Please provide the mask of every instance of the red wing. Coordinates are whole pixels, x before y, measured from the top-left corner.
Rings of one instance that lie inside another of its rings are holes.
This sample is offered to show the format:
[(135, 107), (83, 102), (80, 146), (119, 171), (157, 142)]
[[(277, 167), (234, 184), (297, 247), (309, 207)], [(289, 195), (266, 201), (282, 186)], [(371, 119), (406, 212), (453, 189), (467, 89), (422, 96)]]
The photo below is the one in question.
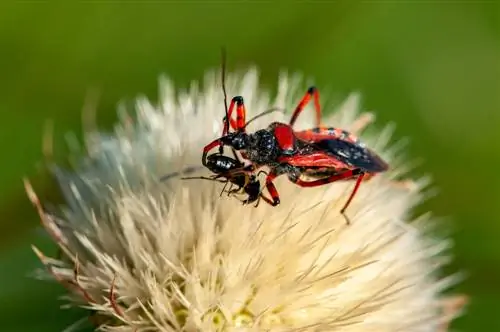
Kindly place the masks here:
[[(307, 145), (313, 147), (314, 154), (322, 153), (333, 159), (332, 163), (342, 164), (348, 166), (344, 168), (361, 168), (366, 172), (377, 173), (386, 171), (389, 167), (387, 163), (379, 156), (370, 150), (353, 135), (340, 129), (332, 128), (313, 128), (313, 129), (297, 132), (295, 133), (298, 140), (303, 142)], [(319, 163), (326, 158), (318, 157)], [(293, 159), (290, 163), (293, 165)], [(324, 161), (327, 163), (330, 161)]]
[(347, 141), (351, 143), (356, 143), (359, 141), (356, 136), (346, 131), (339, 128), (327, 127), (318, 127), (311, 129), (300, 131), (295, 132), (295, 136), (300, 140), (308, 142), (313, 143), (325, 140), (342, 140)]
[(339, 160), (327, 154), (318, 151), (311, 154), (303, 155), (296, 155), (288, 157), (283, 157), (278, 160), (281, 163), (287, 163), (293, 166), (306, 167), (317, 167), (340, 168), (348, 168), (350, 167)]
[(341, 137), (341, 132), (334, 131), (330, 130), (329, 132), (327, 128), (313, 128), (316, 130), (310, 129), (301, 131), (297, 131), (295, 132), (295, 136), (300, 140), (308, 142), (315, 142), (327, 139), (340, 139)]

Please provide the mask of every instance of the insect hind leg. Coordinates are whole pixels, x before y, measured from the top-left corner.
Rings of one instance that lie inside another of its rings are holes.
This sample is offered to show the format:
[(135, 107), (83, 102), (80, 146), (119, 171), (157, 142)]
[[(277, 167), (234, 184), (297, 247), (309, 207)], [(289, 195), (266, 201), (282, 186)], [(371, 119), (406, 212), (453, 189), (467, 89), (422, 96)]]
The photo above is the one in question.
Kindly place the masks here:
[(357, 177), (355, 186), (349, 197), (347, 201), (341, 209), (340, 212), (344, 217), (348, 226), (351, 222), (345, 212), (348, 206), (349, 206), (358, 190), (361, 183), (365, 174), (361, 169), (352, 169), (354, 170), (349, 170), (323, 178), (317, 180), (311, 181), (305, 181), (297, 177), (289, 177), (290, 181), (302, 187), (315, 187), (325, 185), (337, 181), (343, 180), (347, 180), (352, 178)]
[(359, 188), (361, 183), (363, 180), (365, 173), (361, 173), (358, 177), (355, 184), (354, 188), (351, 193), (348, 199), (340, 211), (340, 212), (344, 217), (346, 219), (346, 223), (349, 225), (350, 224), (350, 220), (346, 213), (345, 213), (348, 206), (349, 206), (353, 199)]

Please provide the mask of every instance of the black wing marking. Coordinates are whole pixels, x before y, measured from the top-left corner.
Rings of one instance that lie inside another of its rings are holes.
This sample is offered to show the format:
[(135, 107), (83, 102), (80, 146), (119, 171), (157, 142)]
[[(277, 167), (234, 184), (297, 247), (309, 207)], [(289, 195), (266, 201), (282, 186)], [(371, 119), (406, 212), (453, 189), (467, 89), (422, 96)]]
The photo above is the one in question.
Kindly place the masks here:
[(388, 168), (388, 164), (372, 151), (362, 145), (339, 139), (326, 139), (314, 143), (313, 145), (318, 148), (333, 156), (344, 163), (353, 167), (361, 169), (365, 171), (374, 173), (386, 171)]

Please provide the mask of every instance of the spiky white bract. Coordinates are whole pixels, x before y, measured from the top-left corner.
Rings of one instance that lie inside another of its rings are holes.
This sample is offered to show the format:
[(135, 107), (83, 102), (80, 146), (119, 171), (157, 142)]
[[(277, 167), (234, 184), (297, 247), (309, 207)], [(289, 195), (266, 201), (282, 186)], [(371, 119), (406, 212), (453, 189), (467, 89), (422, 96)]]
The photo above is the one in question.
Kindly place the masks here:
[[(90, 131), (85, 138), (89, 154), (74, 171), (53, 168), (66, 200), (65, 206), (53, 212), (44, 209), (27, 183), (29, 195), (38, 208), (44, 225), (62, 250), (63, 259), (50, 258), (35, 250), (48, 269), (50, 277), (68, 286), (68, 304), (88, 308), (102, 318), (100, 328), (107, 331), (386, 331), (424, 332), (440, 330), (444, 321), (449, 321), (456, 313), (443, 317), (442, 292), (453, 282), (453, 278), (439, 279), (435, 273), (447, 259), (448, 241), (430, 238), (426, 232), (427, 216), (410, 223), (407, 219), (411, 208), (422, 200), (422, 181), (412, 189), (395, 185), (390, 180), (405, 173), (403, 165), (394, 159), (398, 150), (388, 148), (390, 128), (375, 135), (361, 135), (365, 142), (384, 157), (393, 167), (389, 172), (364, 183), (348, 210), (352, 224), (348, 225), (339, 211), (352, 189), (353, 182), (335, 183), (315, 188), (300, 189), (283, 177), (276, 181), (282, 204), (273, 208), (263, 202), (256, 208), (240, 204), (235, 197), (219, 196), (223, 184), (204, 180), (180, 180), (176, 176), (165, 182), (158, 181), (161, 176), (200, 163), (202, 147), (221, 133), (224, 111), (218, 73), (208, 73), (202, 89), (195, 83), (188, 91), (177, 93), (169, 79), (162, 79), (160, 103), (153, 106), (145, 97), (137, 100), (137, 120), (132, 121), (125, 115), (112, 136)], [(251, 70), (246, 73), (229, 75), (227, 85), (229, 96), (243, 95), (249, 117), (275, 106), (292, 110), (304, 90), (299, 77), (280, 76), (278, 92), (275, 98), (259, 89), (257, 70)], [(323, 123), (358, 132), (374, 117), (371, 113), (358, 114), (359, 95), (353, 94), (335, 111), (323, 103), (324, 113), (329, 114)], [(287, 121), (289, 114), (275, 113), (253, 122), (249, 130), (265, 127), (272, 120)], [(313, 127), (313, 112), (306, 110), (298, 121), (299, 128)]]

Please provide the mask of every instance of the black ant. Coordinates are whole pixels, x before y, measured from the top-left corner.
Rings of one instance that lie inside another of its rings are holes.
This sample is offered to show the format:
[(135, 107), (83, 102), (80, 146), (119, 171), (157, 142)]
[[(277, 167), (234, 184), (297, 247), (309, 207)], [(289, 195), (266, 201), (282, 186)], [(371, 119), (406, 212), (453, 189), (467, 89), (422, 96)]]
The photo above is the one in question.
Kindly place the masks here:
[[(354, 188), (340, 212), (348, 219), (345, 212), (355, 195), (363, 179), (367, 179), (379, 173), (387, 171), (389, 166), (384, 160), (352, 134), (340, 128), (321, 126), (321, 113), (318, 90), (314, 87), (309, 88), (296, 107), (288, 123), (273, 122), (265, 128), (252, 133), (246, 131), (248, 124), (256, 118), (269, 113), (269, 111), (260, 114), (245, 123), (246, 113), (243, 97), (237, 96), (232, 98), (228, 108), (227, 103), (227, 96), (224, 85), (224, 70), (222, 78), (225, 110), (222, 135), (205, 146), (202, 155), (202, 165), (209, 168), (208, 163), (209, 152), (218, 146), (219, 154), (223, 155), (224, 145), (241, 152), (242, 157), (252, 164), (254, 170), (264, 166), (270, 167), (270, 171), (265, 180), (265, 185), (272, 198), (272, 206), (278, 205), (280, 201), (278, 192), (273, 182), (279, 176), (286, 175), (290, 181), (301, 187), (316, 187), (343, 180), (356, 180)], [(307, 104), (314, 101), (316, 116), (316, 127), (306, 130), (296, 131), (293, 126)], [(306, 180), (302, 176), (307, 175), (315, 179), (311, 181)], [(236, 120), (231, 117), (236, 110)]]
[[(261, 185), (258, 177), (261, 173), (268, 174), (264, 171), (260, 171), (255, 175), (253, 165), (246, 166), (237, 156), (233, 149), (234, 158), (218, 154), (213, 154), (208, 156), (206, 166), (209, 170), (215, 174), (209, 177), (202, 176), (190, 177), (180, 177), (184, 180), (189, 179), (202, 179), (226, 183), (221, 193), (226, 192), (230, 195), (246, 194), (247, 198), (241, 201), (244, 204), (250, 204), (256, 202), (257, 207), (261, 198), (269, 204), (274, 206), (273, 201), (262, 194)], [(172, 173), (161, 178), (161, 182), (180, 174), (178, 173), (187, 174), (195, 171), (203, 167), (189, 167), (180, 172)], [(226, 188), (229, 183), (231, 186), (227, 191)], [(235, 184), (237, 188), (231, 188)]]

